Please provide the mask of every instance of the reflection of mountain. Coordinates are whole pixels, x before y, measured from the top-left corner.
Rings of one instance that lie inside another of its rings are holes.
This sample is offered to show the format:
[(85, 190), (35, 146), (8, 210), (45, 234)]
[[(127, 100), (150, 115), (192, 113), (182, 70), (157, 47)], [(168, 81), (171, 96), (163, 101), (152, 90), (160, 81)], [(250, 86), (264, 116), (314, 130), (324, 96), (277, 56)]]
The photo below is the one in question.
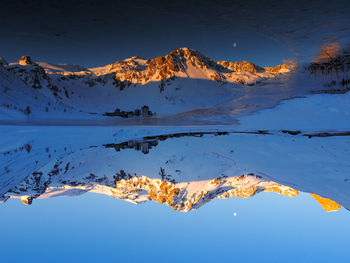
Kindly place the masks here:
[[(237, 197), (244, 198), (251, 197), (260, 192), (273, 192), (287, 196), (294, 197), (298, 195), (299, 191), (291, 188), (271, 181), (267, 181), (258, 176), (251, 175), (245, 175), (227, 178), (217, 178), (212, 180), (176, 183), (165, 180), (157, 179), (151, 179), (144, 176), (140, 177), (132, 177), (121, 169), (121, 173), (109, 180), (107, 177), (99, 178), (93, 174), (83, 178), (79, 181), (71, 181), (59, 180), (51, 185), (50, 182), (41, 182), (40, 174), (34, 173), (32, 178), (27, 178), (25, 183), (23, 183), (7, 194), (3, 199), (4, 202), (9, 198), (20, 198), (23, 203), (27, 204), (31, 204), (34, 198), (69, 197), (91, 192), (103, 194), (137, 204), (152, 200), (162, 204), (167, 204), (175, 210), (187, 212), (198, 208), (216, 198), (224, 198)], [(321, 197), (315, 194), (311, 194), (321, 205), (326, 212), (337, 211), (341, 206), (335, 202), (329, 199)]]
[(326, 63), (337, 56), (340, 50), (340, 46), (339, 43), (335, 42), (336, 43), (328, 43), (321, 46), (320, 50), (313, 61), (313, 62), (320, 63)]
[(335, 211), (339, 210), (341, 206), (332, 200), (330, 199), (321, 197), (315, 194), (313, 194), (311, 193), (310, 195), (315, 198), (317, 202), (319, 202), (322, 207), (323, 207), (325, 211), (329, 212), (331, 211)]
[[(189, 211), (198, 208), (215, 198), (242, 197), (249, 197), (261, 192), (274, 192), (289, 196), (296, 196), (300, 191), (314, 193), (312, 196), (319, 202), (326, 211), (335, 211), (342, 205), (348, 208), (349, 198), (346, 174), (348, 157), (343, 154), (347, 151), (348, 137), (344, 136), (320, 137), (306, 136), (302, 133), (285, 131), (275, 134), (264, 131), (235, 133), (236, 132), (195, 132), (171, 133), (163, 135), (153, 135), (148, 131), (142, 139), (135, 139), (124, 142), (84, 146), (74, 140), (65, 146), (67, 139), (61, 139), (62, 143), (49, 146), (41, 146), (38, 137), (20, 147), (3, 152), (1, 159), (6, 165), (0, 181), (1, 200), (5, 201), (11, 197), (20, 197), (23, 202), (29, 204), (36, 198), (45, 198), (57, 196), (72, 196), (90, 192), (100, 193), (135, 203), (140, 203), (151, 200), (166, 204), (179, 211)], [(95, 135), (94, 128), (91, 133), (85, 134), (87, 139)], [(69, 136), (74, 136), (73, 131), (68, 129)], [(333, 177), (328, 177), (331, 170)], [(48, 142), (55, 143), (55, 139)]]
[(24, 182), (8, 193), (8, 197), (19, 197), (26, 204), (30, 204), (34, 198), (46, 198), (58, 196), (73, 196), (88, 192), (100, 193), (138, 204), (150, 200), (169, 205), (176, 210), (185, 211), (196, 209), (215, 198), (221, 198), (238, 197), (245, 198), (250, 197), (260, 192), (274, 192), (292, 197), (298, 195), (299, 191), (293, 189), (261, 178), (253, 175), (248, 175), (226, 178), (218, 178), (211, 180), (175, 183), (166, 180), (156, 179), (151, 179), (144, 176), (140, 177), (131, 177), (122, 170), (118, 175), (113, 178), (101, 177), (92, 174), (74, 182), (63, 179), (53, 182), (41, 181), (40, 175), (34, 174)]

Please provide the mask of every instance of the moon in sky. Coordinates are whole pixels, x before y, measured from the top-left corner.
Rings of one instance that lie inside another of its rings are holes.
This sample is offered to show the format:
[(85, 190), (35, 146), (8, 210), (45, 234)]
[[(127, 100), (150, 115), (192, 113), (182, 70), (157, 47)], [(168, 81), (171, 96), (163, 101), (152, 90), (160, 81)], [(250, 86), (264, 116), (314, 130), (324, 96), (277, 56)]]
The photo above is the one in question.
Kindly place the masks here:
[(235, 41), (233, 44), (233, 47), (236, 47), (237, 45), (237, 43)]

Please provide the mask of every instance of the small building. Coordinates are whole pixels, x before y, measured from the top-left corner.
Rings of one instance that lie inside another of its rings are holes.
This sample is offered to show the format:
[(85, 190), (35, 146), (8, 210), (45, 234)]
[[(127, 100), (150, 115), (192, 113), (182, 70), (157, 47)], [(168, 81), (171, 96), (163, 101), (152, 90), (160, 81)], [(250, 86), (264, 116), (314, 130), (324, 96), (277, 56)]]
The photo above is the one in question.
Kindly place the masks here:
[(136, 142), (135, 145), (135, 147), (134, 147), (136, 151), (140, 151), (141, 149), (141, 143), (140, 142)]
[(144, 105), (141, 110), (142, 114), (142, 117), (148, 117), (149, 115), (149, 107), (145, 105)]
[(140, 116), (141, 114), (141, 113), (140, 109), (136, 109), (135, 111), (134, 109), (134, 115), (136, 116)]
[(149, 143), (147, 142), (142, 142), (141, 146), (142, 150), (142, 153), (147, 154), (149, 153)]

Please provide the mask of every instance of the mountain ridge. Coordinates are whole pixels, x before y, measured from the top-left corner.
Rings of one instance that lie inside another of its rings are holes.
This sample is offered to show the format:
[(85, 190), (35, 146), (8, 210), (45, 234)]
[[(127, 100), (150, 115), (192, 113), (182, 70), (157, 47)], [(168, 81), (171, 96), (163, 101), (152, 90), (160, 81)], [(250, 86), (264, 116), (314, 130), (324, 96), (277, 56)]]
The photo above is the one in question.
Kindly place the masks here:
[[(230, 98), (235, 98), (235, 90), (246, 85), (253, 86), (263, 81), (274, 79), (284, 75), (295, 68), (284, 65), (280, 65), (273, 69), (263, 68), (248, 62), (217, 62), (196, 50), (187, 48), (178, 48), (165, 55), (150, 59), (146, 59), (135, 56), (102, 67), (92, 68), (87, 68), (74, 64), (58, 64), (34, 61), (30, 56), (24, 56), (16, 63), (7, 63), (5, 59), (0, 60), (0, 93), (4, 96), (0, 96), (0, 120), (17, 118), (26, 119), (40, 119), (51, 118), (60, 119), (71, 118), (94, 119), (103, 119), (107, 116), (119, 117), (113, 112), (124, 112), (123, 116), (134, 117), (133, 112), (136, 112), (144, 106), (148, 106), (150, 111), (162, 116), (175, 114), (216, 106)], [(20, 81), (20, 85), (14, 84)]]
[[(186, 67), (190, 64), (198, 68), (220, 72), (218, 73), (246, 72), (254, 74), (257, 73), (267, 72), (276, 74), (286, 72), (294, 68), (285, 64), (278, 65), (274, 67), (260, 67), (251, 62), (243, 61), (237, 61), (233, 62), (227, 61), (216, 61), (210, 58), (196, 50), (185, 47), (171, 50), (167, 55), (149, 59), (145, 59), (141, 57), (135, 56), (114, 62), (114, 63), (99, 67), (86, 68), (76, 64), (59, 64), (44, 62), (33, 62), (30, 56), (24, 56), (16, 63), (8, 63), (3, 59), (1, 65), (9, 65), (13, 66), (20, 65), (24, 66), (35, 65), (42, 67), (47, 74), (75, 75), (90, 74), (97, 76), (104, 75), (111, 73), (117, 73), (115, 77), (124, 80), (131, 80), (135, 72), (144, 71), (141, 75), (145, 78), (144, 83), (151, 79), (158, 80), (164, 80), (165, 78), (172, 77), (178, 72), (186, 73)], [(221, 80), (230, 79), (222, 75)], [(158, 73), (156, 77), (152, 78), (154, 73)], [(285, 71), (278, 72), (281, 67)], [(212, 80), (217, 80), (214, 76)]]

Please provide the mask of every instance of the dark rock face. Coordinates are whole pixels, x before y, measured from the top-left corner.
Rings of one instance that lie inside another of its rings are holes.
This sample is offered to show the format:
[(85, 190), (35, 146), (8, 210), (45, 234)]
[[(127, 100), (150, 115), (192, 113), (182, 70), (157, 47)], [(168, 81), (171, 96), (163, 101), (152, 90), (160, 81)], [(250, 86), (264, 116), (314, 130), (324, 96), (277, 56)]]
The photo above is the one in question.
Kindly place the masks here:
[(224, 68), (216, 62), (208, 57), (195, 50), (190, 49), (186, 48), (173, 49), (169, 54), (164, 56), (160, 56), (150, 61), (148, 69), (152, 73), (159, 72), (161, 77), (164, 78), (173, 76), (175, 72), (183, 71), (184, 72), (186, 68), (188, 63), (201, 69), (206, 68), (211, 68), (220, 71), (222, 71)]
[(33, 63), (30, 56), (22, 56), (18, 63), (20, 65), (25, 65), (23, 66), (28, 65), (32, 65)]
[(8, 65), (8, 63), (4, 58), (0, 57), (0, 65), (4, 66)]
[(234, 65), (234, 70), (237, 72), (245, 72), (256, 73), (258, 72), (256, 67), (253, 63), (244, 61), (240, 62), (235, 62)]

